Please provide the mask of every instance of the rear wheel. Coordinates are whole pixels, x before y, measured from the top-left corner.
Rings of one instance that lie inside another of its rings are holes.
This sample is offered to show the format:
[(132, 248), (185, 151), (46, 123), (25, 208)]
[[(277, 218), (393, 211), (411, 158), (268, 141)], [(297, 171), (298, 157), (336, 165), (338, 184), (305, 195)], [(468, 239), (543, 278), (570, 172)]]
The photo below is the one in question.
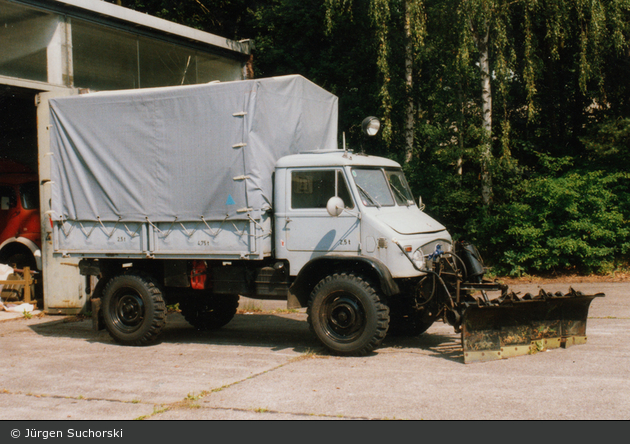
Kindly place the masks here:
[(321, 342), (331, 351), (336, 354), (348, 356), (364, 356), (378, 347), (382, 342), (387, 332), (389, 320), (389, 308), (381, 302), (381, 298), (374, 287), (369, 283), (356, 275), (343, 273), (333, 275), (325, 278), (316, 286), (311, 295), (307, 312), (311, 329)]
[(115, 341), (126, 345), (146, 345), (155, 341), (166, 324), (166, 309), (161, 289), (152, 277), (142, 274), (126, 274), (113, 277), (108, 281), (103, 290), (103, 297), (102, 308), (103, 320), (106, 328)]
[(187, 321), (198, 330), (206, 331), (219, 329), (229, 323), (233, 318), (237, 311), (239, 299), (239, 295), (218, 295), (206, 292), (192, 290), (180, 303), (180, 307), (182, 314)]

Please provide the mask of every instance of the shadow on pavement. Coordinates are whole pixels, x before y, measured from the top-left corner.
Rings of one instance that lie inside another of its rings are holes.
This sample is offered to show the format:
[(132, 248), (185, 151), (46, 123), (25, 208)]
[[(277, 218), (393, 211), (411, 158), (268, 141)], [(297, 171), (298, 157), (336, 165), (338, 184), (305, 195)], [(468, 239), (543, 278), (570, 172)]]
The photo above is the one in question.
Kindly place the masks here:
[[(233, 320), (223, 328), (213, 331), (199, 331), (188, 324), (180, 313), (172, 312), (167, 316), (167, 323), (158, 341), (146, 347), (163, 344), (205, 344), (250, 347), (263, 347), (274, 351), (289, 349), (299, 353), (307, 353), (312, 352), (323, 355), (329, 354), (309, 329), (306, 315), (302, 313), (292, 314), (236, 314)], [(445, 328), (432, 327), (427, 333), (417, 337), (387, 336), (380, 348), (370, 354), (374, 356), (381, 352), (406, 352), (419, 353), (429, 356), (463, 363), (463, 354), (458, 334), (444, 334)], [(31, 325), (28, 327), (35, 333), (42, 336), (81, 339), (93, 343), (117, 344), (104, 329), (96, 333), (92, 328), (91, 318), (77, 317), (69, 317)]]

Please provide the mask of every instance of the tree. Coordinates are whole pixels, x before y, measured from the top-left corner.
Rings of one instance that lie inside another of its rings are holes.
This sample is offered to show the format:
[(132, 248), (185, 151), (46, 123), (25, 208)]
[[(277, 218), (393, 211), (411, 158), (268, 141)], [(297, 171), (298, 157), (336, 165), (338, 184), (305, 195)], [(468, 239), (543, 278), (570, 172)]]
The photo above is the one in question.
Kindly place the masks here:
[[(413, 157), (415, 124), (416, 120), (414, 90), (414, 80), (420, 50), (423, 45), (426, 28), (426, 20), (423, 2), (418, 0), (368, 0), (367, 10), (373, 27), (374, 36), (365, 35), (365, 41), (374, 46), (376, 51), (375, 61), (380, 77), (379, 93), (383, 115), (383, 138), (387, 146), (396, 150), (397, 138), (395, 133), (400, 132), (403, 145), (401, 156), (404, 163), (409, 163)], [(353, 19), (354, 15), (365, 8), (365, 3), (352, 0), (326, 0), (328, 33), (332, 32), (344, 20)], [(394, 117), (399, 106), (403, 109), (403, 125), (397, 124)], [(399, 66), (403, 66), (402, 73)]]
[(243, 39), (240, 35), (247, 31), (249, 11), (252, 2), (244, 0), (106, 0), (118, 5), (194, 28), (217, 34), (225, 37), (238, 40)]
[[(572, 248), (577, 244), (564, 240), (537, 250), (527, 237), (541, 231), (549, 240), (564, 232), (566, 240), (578, 232), (590, 239), (582, 251), (595, 251), (597, 239), (592, 233), (618, 232), (608, 237), (607, 245), (620, 244), (623, 248), (607, 248), (605, 256), (592, 256), (609, 262), (630, 251), (626, 221), (630, 219), (630, 194), (623, 165), (627, 163), (628, 118), (630, 107), (630, 0), (353, 0), (120, 0), (125, 6), (233, 39), (254, 39), (256, 77), (299, 73), (337, 95), (340, 101), (339, 129), (348, 133), (351, 147), (360, 144), (359, 122), (367, 115), (382, 115), (383, 139), (369, 145), (369, 153), (390, 156), (403, 164), (414, 192), (422, 195), (432, 215), (449, 227), (452, 233), (477, 243), (489, 261), (526, 272), (550, 268), (552, 248)], [(578, 196), (582, 191), (592, 193), (589, 205), (596, 206), (599, 200), (606, 209), (588, 220), (588, 233), (577, 230), (577, 219), (548, 217), (560, 208), (563, 192)], [(527, 217), (513, 220), (515, 210), (527, 207)], [(566, 255), (563, 265), (577, 260), (575, 255)], [(589, 179), (578, 189), (576, 179), (581, 177)], [(605, 219), (607, 212), (614, 215), (615, 221)]]

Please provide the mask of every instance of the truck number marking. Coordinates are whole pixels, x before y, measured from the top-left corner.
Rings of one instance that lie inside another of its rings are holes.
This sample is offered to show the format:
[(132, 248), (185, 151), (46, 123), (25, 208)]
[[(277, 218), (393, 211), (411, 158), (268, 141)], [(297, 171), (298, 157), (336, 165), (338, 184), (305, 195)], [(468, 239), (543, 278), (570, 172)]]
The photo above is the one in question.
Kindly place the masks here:
[(210, 245), (210, 241), (206, 240), (199, 240), (197, 244), (199, 246), (205, 247), (209, 247)]
[(351, 240), (349, 239), (342, 239), (339, 241), (339, 245), (351, 245)]
[(124, 236), (118, 236), (117, 238), (117, 242), (122, 243), (127, 242), (127, 238)]

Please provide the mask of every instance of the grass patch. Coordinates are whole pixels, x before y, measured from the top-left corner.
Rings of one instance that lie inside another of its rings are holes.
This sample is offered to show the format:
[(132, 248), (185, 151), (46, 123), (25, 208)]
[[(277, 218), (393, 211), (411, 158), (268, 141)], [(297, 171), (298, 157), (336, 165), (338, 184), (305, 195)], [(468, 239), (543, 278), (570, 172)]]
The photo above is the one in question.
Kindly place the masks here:
[(248, 302), (245, 304), (237, 310), (237, 313), (241, 314), (248, 313), (262, 313), (263, 311), (262, 307), (261, 305), (254, 302)]
[(299, 310), (297, 309), (277, 309), (273, 310), (273, 313), (280, 314), (290, 314), (299, 313)]

